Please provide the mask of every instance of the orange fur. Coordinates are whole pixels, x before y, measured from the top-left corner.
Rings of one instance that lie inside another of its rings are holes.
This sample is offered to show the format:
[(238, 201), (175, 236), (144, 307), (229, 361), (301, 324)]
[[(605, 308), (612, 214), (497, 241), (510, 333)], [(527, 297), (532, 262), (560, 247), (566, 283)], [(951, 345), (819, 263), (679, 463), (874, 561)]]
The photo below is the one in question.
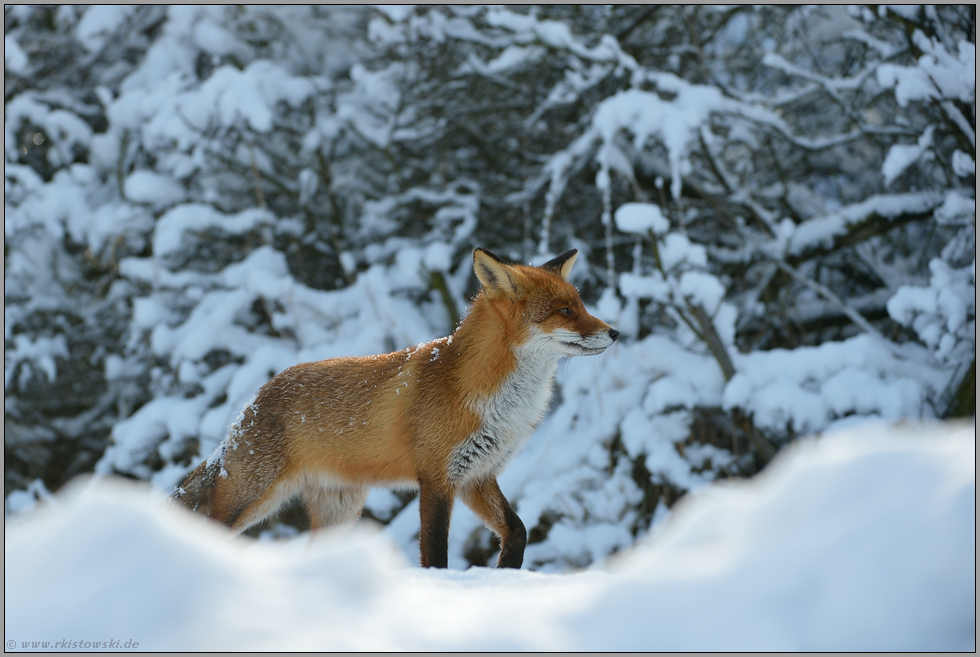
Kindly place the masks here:
[(587, 313), (575, 288), (566, 281), (577, 252), (571, 251), (540, 267), (508, 265), (481, 248), (474, 253), (474, 269), (484, 286), (453, 335), (393, 353), (369, 357), (332, 359), (290, 367), (267, 383), (245, 409), (217, 453), (189, 476), (175, 497), (240, 531), (274, 513), (283, 502), (299, 493), (307, 504), (313, 528), (354, 522), (360, 514), (369, 486), (416, 487), (420, 488), (422, 562), (426, 566), (446, 566), (449, 517), (454, 497), (458, 495), (502, 538), (499, 566), (521, 566), (526, 531), (496, 484), (496, 475), (532, 431), (547, 405), (558, 357), (603, 351), (619, 333)]

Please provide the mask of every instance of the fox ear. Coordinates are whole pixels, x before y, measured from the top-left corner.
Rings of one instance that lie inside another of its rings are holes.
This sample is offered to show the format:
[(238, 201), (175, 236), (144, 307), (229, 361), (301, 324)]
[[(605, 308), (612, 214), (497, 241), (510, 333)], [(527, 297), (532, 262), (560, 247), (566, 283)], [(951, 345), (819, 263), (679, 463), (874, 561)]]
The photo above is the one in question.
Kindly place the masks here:
[(568, 280), (572, 268), (576, 260), (578, 252), (577, 249), (572, 249), (543, 264), (540, 268), (551, 271), (561, 276), (563, 279)]
[(477, 248), (474, 252), (474, 271), (485, 289), (488, 296), (493, 297), (503, 294), (513, 302), (518, 300), (524, 294), (520, 283), (522, 276), (518, 271), (490, 252), (482, 248)]

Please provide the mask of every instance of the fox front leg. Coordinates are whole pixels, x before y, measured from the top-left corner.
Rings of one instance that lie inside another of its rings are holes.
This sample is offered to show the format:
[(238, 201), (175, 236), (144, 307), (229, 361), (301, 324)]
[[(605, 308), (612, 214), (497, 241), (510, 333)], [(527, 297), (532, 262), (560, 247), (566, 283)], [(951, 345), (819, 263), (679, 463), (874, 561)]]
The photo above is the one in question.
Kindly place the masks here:
[(448, 538), (450, 521), (454, 495), (442, 486), (421, 480), (420, 485), (420, 518), (421, 522), (420, 539), (421, 567), (448, 568)]
[(501, 549), (497, 564), (497, 568), (518, 568), (522, 566), (527, 539), (526, 528), (501, 491), (494, 477), (488, 477), (467, 488), (461, 495), (462, 499), (486, 525), (500, 537)]

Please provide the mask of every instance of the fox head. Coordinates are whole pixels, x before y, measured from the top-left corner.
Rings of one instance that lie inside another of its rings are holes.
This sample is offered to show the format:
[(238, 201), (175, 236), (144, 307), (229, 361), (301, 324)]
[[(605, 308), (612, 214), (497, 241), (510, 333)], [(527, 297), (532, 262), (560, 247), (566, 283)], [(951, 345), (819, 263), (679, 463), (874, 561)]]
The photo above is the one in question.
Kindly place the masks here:
[(509, 264), (482, 247), (474, 250), (474, 270), (483, 287), (484, 302), (490, 305), (505, 321), (515, 343), (546, 351), (558, 356), (592, 355), (600, 353), (616, 341), (620, 332), (587, 312), (576, 288), (567, 281), (579, 251), (573, 249), (538, 267)]

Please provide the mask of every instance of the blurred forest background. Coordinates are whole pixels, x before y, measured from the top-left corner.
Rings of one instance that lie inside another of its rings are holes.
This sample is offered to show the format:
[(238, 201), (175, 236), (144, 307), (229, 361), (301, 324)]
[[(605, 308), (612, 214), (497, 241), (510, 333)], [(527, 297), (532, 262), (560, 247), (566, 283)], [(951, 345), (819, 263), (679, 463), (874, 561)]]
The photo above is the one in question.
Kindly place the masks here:
[[(215, 448), (247, 399), (275, 373), (300, 361), (395, 350), (451, 333), (475, 290), (470, 251), (481, 245), (512, 261), (539, 263), (571, 247), (581, 250), (573, 280), (594, 313), (619, 328), (624, 337), (609, 353), (562, 366), (552, 413), (500, 480), (529, 529), (528, 567), (555, 571), (596, 563), (645, 534), (681, 495), (720, 478), (753, 475), (795, 437), (870, 419), (975, 416), (975, 6), (753, 7), (672, 6), (384, 7), (7, 6), (5, 10), (4, 514), (26, 510), (78, 474), (96, 472), (145, 480), (166, 493)], [(409, 552), (419, 525), (412, 494), (372, 493), (366, 514), (384, 523)], [(495, 539), (458, 505), (451, 548), (455, 565), (487, 564)], [(284, 536), (303, 528), (305, 519), (298, 505), (262, 531)]]

